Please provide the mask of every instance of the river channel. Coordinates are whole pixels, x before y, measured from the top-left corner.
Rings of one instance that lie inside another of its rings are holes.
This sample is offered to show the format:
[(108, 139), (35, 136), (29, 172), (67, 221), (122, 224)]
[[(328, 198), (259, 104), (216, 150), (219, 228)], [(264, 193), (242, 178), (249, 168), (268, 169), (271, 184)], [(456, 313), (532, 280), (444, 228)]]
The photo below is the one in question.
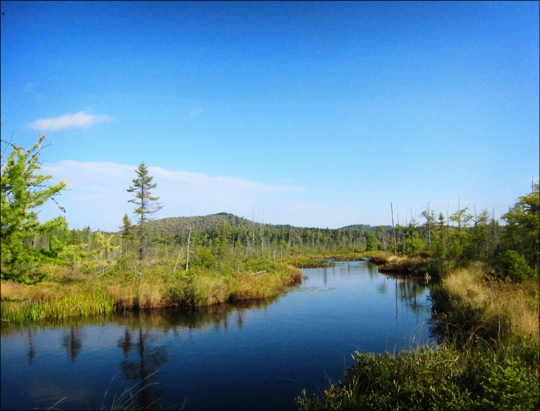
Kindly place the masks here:
[(306, 277), (301, 285), (274, 299), (210, 306), (192, 313), (175, 313), (168, 311), (119, 315), (106, 319), (100, 318), (73, 320), (59, 324), (13, 326), (1, 324), (1, 409), (112, 409), (125, 408), (130, 399), (144, 409), (296, 409), (295, 399), (304, 388), (309, 393), (320, 393), (342, 377), (347, 367), (353, 363), (351, 355), (355, 352), (391, 353), (428, 342), (430, 312), (428, 288), (413, 281), (389, 278), (378, 272), (376, 266), (364, 261), (339, 263), (334, 267), (302, 270)]

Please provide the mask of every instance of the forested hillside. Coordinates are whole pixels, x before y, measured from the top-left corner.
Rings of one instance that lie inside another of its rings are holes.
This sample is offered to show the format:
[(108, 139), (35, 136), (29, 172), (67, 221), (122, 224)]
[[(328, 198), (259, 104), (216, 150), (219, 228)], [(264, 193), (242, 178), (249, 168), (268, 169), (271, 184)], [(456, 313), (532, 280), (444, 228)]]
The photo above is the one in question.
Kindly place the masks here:
[(173, 238), (180, 244), (186, 244), (190, 232), (199, 234), (199, 239), (203, 245), (209, 245), (218, 238), (221, 232), (225, 231), (231, 243), (248, 247), (260, 247), (265, 245), (284, 245), (322, 249), (326, 249), (337, 244), (348, 249), (385, 248), (390, 237), (391, 227), (385, 226), (378, 227), (360, 224), (352, 225), (338, 229), (329, 229), (298, 227), (287, 225), (264, 224), (223, 212), (206, 216), (178, 217), (159, 219), (149, 222), (148, 226), (154, 238), (164, 241)]

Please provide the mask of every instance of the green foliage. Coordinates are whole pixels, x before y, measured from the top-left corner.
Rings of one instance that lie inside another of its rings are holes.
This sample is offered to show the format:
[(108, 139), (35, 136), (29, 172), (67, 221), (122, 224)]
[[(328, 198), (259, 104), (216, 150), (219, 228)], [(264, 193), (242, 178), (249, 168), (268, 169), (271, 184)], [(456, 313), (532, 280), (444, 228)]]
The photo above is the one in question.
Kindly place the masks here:
[[(12, 149), (6, 162), (2, 164), (0, 185), (1, 197), (1, 259), (2, 265), (1, 278), (21, 282), (31, 283), (41, 280), (44, 274), (40, 269), (48, 259), (47, 250), (36, 248), (35, 243), (37, 237), (67, 227), (67, 223), (63, 217), (58, 217), (41, 224), (37, 218), (37, 209), (49, 199), (58, 194), (67, 187), (65, 181), (49, 186), (45, 184), (52, 176), (41, 175), (36, 173), (40, 169), (39, 156), (45, 136), (41, 136), (36, 144), (31, 148), (27, 150), (10, 143)], [(56, 247), (55, 254), (62, 248)]]
[(517, 283), (520, 283), (527, 280), (534, 280), (538, 278), (538, 273), (529, 266), (525, 258), (517, 252), (513, 250), (507, 250), (503, 256), (499, 259), (499, 275), (504, 278), (508, 278)]
[(210, 248), (202, 246), (198, 246), (196, 252), (195, 257), (192, 261), (192, 264), (196, 266), (208, 269), (214, 266), (215, 259)]
[(381, 355), (356, 353), (354, 357), (355, 364), (347, 370), (344, 381), (334, 384), (325, 392), (322, 399), (314, 395), (309, 398), (305, 392), (296, 400), (300, 410), (339, 410), (344, 409), (367, 410), (496, 410), (500, 409), (533, 410), (538, 408), (540, 399), (538, 388), (538, 379), (533, 369), (524, 362), (510, 356), (500, 362), (495, 354), (483, 351), (467, 354), (450, 347), (442, 347), (436, 350), (422, 348), (415, 351), (403, 352), (394, 357), (389, 354)]
[(450, 216), (450, 220), (456, 223), (457, 224), (459, 229), (461, 230), (461, 229), (469, 226), (470, 222), (473, 218), (472, 214), (467, 213), (468, 208), (467, 207), (463, 209), (458, 209), (458, 211)]
[[(134, 194), (134, 199), (128, 201), (136, 205), (134, 213), (139, 215), (138, 229), (139, 245), (139, 259), (140, 263), (139, 270), (139, 276), (142, 276), (142, 264), (146, 239), (147, 236), (146, 231), (147, 230), (146, 223), (148, 220), (150, 215), (155, 213), (163, 207), (157, 201), (160, 197), (152, 197), (150, 191), (158, 185), (152, 182), (153, 177), (149, 175), (148, 168), (143, 161), (136, 170), (137, 178), (132, 180), (133, 184), (127, 191)], [(124, 220), (124, 228), (127, 229), (126, 225), (129, 221)]]
[[(284, 225), (261, 224), (226, 213), (221, 213), (206, 216), (182, 217), (159, 219), (148, 223), (148, 227), (157, 235), (168, 236), (173, 236), (178, 244), (186, 245), (190, 227), (201, 234), (200, 244), (207, 246), (211, 244), (215, 255), (218, 259), (234, 249), (238, 250), (243, 249), (247, 254), (261, 256), (266, 252), (284, 257), (293, 254), (303, 254), (317, 252), (364, 251), (366, 247), (368, 234), (377, 235), (371, 239), (373, 250), (383, 249), (390, 239), (390, 228), (386, 226), (375, 227), (364, 225), (349, 226), (342, 229), (327, 229), (296, 227)], [(226, 224), (224, 232), (223, 224)]]
[(64, 247), (62, 251), (58, 255), (59, 259), (63, 264), (67, 264), (70, 266), (72, 275), (74, 272), (74, 268), (76, 263), (80, 262), (85, 259), (89, 255), (86, 251), (87, 244), (82, 243), (80, 244), (71, 244)]
[(126, 213), (123, 218), (122, 222), (122, 226), (119, 227), (121, 231), (120, 233), (122, 238), (127, 239), (131, 239), (135, 237), (134, 233), (135, 229), (135, 227), (132, 223), (127, 213)]
[(532, 193), (520, 197), (519, 200), (502, 218), (508, 224), (505, 228), (503, 238), (508, 249), (515, 250), (525, 257), (531, 267), (538, 271), (540, 260), (540, 199), (539, 184), (534, 184)]
[(377, 250), (378, 243), (378, 239), (377, 238), (374, 234), (368, 232), (367, 237), (366, 251), (370, 251)]
[(499, 364), (492, 364), (486, 371), (485, 376), (485, 380), (480, 383), (484, 390), (484, 394), (475, 398), (471, 402), (471, 408), (482, 409), (531, 410), (540, 408), (538, 382), (531, 370), (523, 366), (516, 360), (512, 358), (506, 358)]
[(114, 310), (114, 302), (109, 296), (103, 293), (92, 293), (78, 292), (76, 294), (60, 298), (32, 303), (1, 302), (1, 315), (2, 321), (24, 322), (44, 320), (44, 319), (53, 320), (64, 319), (70, 317), (90, 316), (111, 314)]

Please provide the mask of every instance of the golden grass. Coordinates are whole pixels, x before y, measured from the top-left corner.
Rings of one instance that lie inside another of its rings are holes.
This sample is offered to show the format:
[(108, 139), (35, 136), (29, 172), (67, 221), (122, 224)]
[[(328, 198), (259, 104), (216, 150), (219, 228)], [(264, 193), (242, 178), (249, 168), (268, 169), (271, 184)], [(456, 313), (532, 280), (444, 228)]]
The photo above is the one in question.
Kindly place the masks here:
[(35, 285), (27, 285), (6, 281), (1, 282), (2, 300), (2, 321), (23, 321), (71, 317), (107, 313), (114, 309), (118, 310), (143, 309), (186, 306), (206, 306), (230, 301), (256, 299), (274, 296), (302, 277), (300, 270), (284, 264), (270, 263), (264, 273), (252, 275), (251, 266), (243, 271), (233, 270), (218, 271), (216, 270), (172, 273), (165, 267), (153, 267), (143, 278), (129, 274), (121, 273), (110, 276), (77, 274), (73, 275), (62, 267), (57, 270), (44, 281)]
[(455, 270), (443, 280), (443, 285), (451, 296), (459, 298), (462, 302), (483, 310), (483, 319), (485, 323), (497, 324), (500, 328), (507, 327), (512, 335), (520, 339), (539, 340), (539, 328), (538, 283), (532, 281), (521, 285), (500, 283), (484, 281), (483, 269), (483, 263), (475, 263), (468, 268)]

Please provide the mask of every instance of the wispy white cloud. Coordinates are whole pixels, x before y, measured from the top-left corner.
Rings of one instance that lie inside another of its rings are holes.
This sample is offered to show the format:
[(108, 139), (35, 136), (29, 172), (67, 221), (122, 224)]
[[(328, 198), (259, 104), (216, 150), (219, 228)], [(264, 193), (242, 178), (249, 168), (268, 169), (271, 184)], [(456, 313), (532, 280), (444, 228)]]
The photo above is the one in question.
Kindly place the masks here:
[[(264, 204), (270, 210), (278, 210), (278, 205), (288, 198), (304, 191), (304, 189), (278, 185), (263, 184), (235, 177), (212, 176), (188, 171), (172, 171), (157, 167), (149, 167), (149, 172), (157, 186), (152, 194), (159, 197), (165, 208), (154, 217), (159, 218), (192, 215), (205, 215), (220, 212), (228, 212), (241, 216), (251, 216), (253, 207), (262, 208)], [(109, 162), (79, 162), (67, 160), (54, 164), (45, 164), (40, 173), (54, 176), (54, 181), (59, 181), (65, 178), (70, 190), (55, 198), (67, 211), (66, 215), (71, 226), (81, 228), (86, 225), (94, 229), (98, 228), (114, 231), (120, 225), (122, 217), (125, 213), (131, 214), (134, 206), (127, 201), (133, 197), (127, 191), (136, 175), (136, 166), (126, 165)], [(54, 204), (50, 204), (42, 210), (42, 218), (46, 219), (59, 214)]]
[[(264, 184), (235, 177), (223, 176), (213, 176), (187, 171), (173, 171), (158, 167), (149, 166), (149, 172), (157, 186), (152, 192), (165, 207), (153, 217), (158, 218), (197, 215), (201, 216), (221, 212), (227, 212), (250, 219), (254, 217), (256, 221), (275, 224), (287, 224), (310, 227), (335, 228), (358, 223), (369, 223), (376, 220), (376, 211), (352, 204), (330, 205), (323, 199), (314, 200), (311, 193), (306, 189), (282, 185)], [(124, 214), (132, 215), (134, 205), (128, 202), (133, 196), (127, 191), (136, 177), (136, 166), (107, 162), (79, 162), (66, 160), (55, 164), (45, 164), (42, 168), (41, 173), (53, 175), (56, 182), (65, 178), (70, 187), (68, 191), (54, 198), (67, 210), (66, 216), (71, 227), (78, 228), (89, 226), (94, 230), (99, 229), (110, 231), (116, 231), (120, 225)], [(40, 216), (44, 220), (60, 214), (57, 206), (52, 202), (44, 207)]]
[(95, 115), (89, 114), (83, 111), (73, 114), (67, 114), (54, 118), (39, 119), (32, 123), (29, 127), (43, 131), (56, 131), (68, 128), (77, 127), (84, 127), (88, 128), (94, 124), (112, 120), (112, 117), (105, 115)]

